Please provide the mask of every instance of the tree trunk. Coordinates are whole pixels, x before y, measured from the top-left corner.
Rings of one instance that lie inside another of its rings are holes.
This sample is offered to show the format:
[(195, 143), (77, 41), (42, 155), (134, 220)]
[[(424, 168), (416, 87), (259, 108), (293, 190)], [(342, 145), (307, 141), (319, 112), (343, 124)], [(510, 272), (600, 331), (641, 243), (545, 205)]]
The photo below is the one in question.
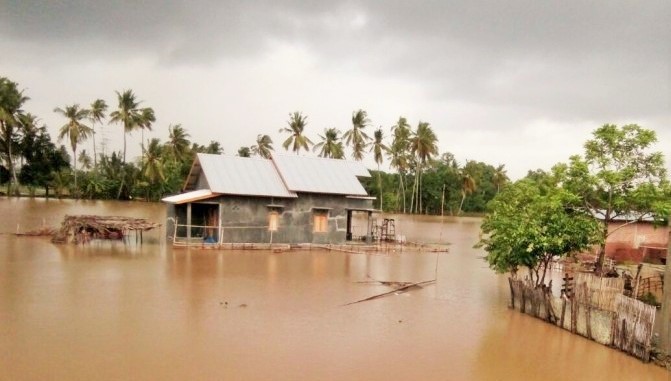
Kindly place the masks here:
[(93, 145), (94, 161), (94, 168), (98, 167), (97, 166), (97, 155), (96, 150), (95, 131), (95, 123), (92, 123), (92, 131), (93, 129), (92, 136)]
[(603, 229), (603, 241), (599, 247), (599, 251), (597, 261), (595, 265), (595, 270), (596, 274), (601, 275), (603, 274), (603, 267), (605, 258), (606, 250), (606, 240), (608, 236), (608, 222), (605, 218)]

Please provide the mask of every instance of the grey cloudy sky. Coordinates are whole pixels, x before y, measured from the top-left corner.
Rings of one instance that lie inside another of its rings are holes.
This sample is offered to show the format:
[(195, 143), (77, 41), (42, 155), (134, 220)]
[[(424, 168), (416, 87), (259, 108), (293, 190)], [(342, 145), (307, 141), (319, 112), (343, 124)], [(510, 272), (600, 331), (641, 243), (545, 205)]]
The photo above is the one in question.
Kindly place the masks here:
[[(42, 118), (53, 134), (64, 121), (51, 110), (74, 103), (87, 105), (99, 97), (116, 107), (115, 90), (133, 89), (145, 106), (154, 107), (158, 119), (149, 137), (167, 138), (169, 124), (181, 123), (200, 145), (219, 140), (228, 154), (234, 154), (240, 146), (253, 144), (257, 134), (269, 134), (279, 151), (284, 137), (277, 131), (285, 125), (290, 112), (298, 110), (308, 115), (307, 134), (314, 142), (327, 126), (348, 130), (352, 111), (365, 108), (375, 127), (382, 125), (387, 133), (399, 116), (406, 116), (414, 127), (420, 120), (430, 122), (438, 136), (440, 152), (452, 152), (461, 163), (468, 159), (506, 165), (512, 178), (522, 177), (528, 169), (547, 168), (581, 150), (590, 133), (604, 123), (635, 123), (658, 131), (658, 149), (671, 158), (671, 5), (668, 0), (626, 1), (386, 1), (206, 1), (170, 2), (152, 1), (0, 1), (0, 75), (19, 83), (31, 99), (24, 108)], [(111, 149), (121, 150), (122, 134), (120, 125), (104, 126)], [(139, 154), (139, 132), (128, 141), (136, 143), (130, 153)]]

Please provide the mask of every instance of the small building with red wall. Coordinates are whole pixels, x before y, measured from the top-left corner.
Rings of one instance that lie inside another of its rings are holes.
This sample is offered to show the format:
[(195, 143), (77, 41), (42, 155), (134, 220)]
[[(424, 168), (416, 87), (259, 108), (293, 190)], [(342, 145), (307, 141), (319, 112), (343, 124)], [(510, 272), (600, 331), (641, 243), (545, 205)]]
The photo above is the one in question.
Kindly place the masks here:
[(637, 222), (616, 221), (609, 223), (609, 235), (606, 241), (606, 256), (613, 259), (618, 262), (630, 261), (638, 263), (642, 262), (659, 263), (665, 263), (669, 236), (669, 229), (668, 225), (660, 226), (655, 225), (652, 221), (645, 220)]

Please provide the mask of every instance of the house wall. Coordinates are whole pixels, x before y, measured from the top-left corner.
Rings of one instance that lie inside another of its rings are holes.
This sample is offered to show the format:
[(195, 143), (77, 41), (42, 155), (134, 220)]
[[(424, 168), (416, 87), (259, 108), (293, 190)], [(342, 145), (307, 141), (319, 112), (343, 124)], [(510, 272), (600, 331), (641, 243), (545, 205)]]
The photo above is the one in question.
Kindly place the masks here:
[[(372, 200), (350, 199), (343, 196), (319, 194), (300, 194), (297, 199), (273, 199), (269, 197), (234, 196), (223, 196), (219, 198), (206, 200), (210, 203), (220, 203), (221, 209), (222, 243), (288, 243), (292, 244), (303, 243), (341, 243), (345, 241), (347, 226), (347, 208), (372, 208)], [(328, 222), (327, 233), (314, 232), (314, 208), (328, 208)], [(181, 224), (185, 222), (186, 205), (179, 205), (168, 209), (168, 216), (177, 216)], [(269, 216), (272, 211), (276, 211), (279, 216), (278, 230), (273, 232), (268, 230)], [(268, 207), (268, 205), (282, 205), (282, 208)]]
[(609, 231), (611, 232), (606, 243), (606, 255), (618, 261), (629, 261), (640, 262), (644, 261), (656, 263), (661, 261), (661, 258), (666, 258), (666, 251), (661, 248), (667, 248), (669, 235), (669, 226), (655, 226), (651, 223), (646, 222), (630, 224), (615, 231), (623, 223), (619, 222), (609, 224)]

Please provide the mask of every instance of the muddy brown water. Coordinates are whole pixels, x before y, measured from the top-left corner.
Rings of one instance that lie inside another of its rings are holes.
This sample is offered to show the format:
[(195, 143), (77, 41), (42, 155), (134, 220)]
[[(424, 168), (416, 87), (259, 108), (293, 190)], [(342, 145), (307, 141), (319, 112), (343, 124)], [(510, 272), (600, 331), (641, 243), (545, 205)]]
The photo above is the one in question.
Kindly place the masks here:
[[(508, 295), (506, 277), (495, 275), (480, 258), (484, 252), (471, 248), (477, 239), (480, 219), (396, 216), (397, 232), (414, 241), (451, 243), (449, 253), (401, 253), (364, 255), (321, 251), (270, 252), (174, 249), (165, 243), (163, 230), (145, 235), (143, 244), (98, 241), (87, 245), (54, 245), (44, 238), (16, 237), (13, 233), (47, 225), (56, 226), (65, 214), (101, 214), (145, 217), (164, 223), (163, 205), (129, 202), (11, 199), (1, 198), (0, 207), (0, 380), (541, 380), (669, 380), (668, 372), (506, 308)], [(420, 281), (433, 279), (437, 270), (437, 283), (422, 289), (344, 307), (346, 303), (390, 290), (384, 286), (356, 282), (373, 279), (388, 281)]]

